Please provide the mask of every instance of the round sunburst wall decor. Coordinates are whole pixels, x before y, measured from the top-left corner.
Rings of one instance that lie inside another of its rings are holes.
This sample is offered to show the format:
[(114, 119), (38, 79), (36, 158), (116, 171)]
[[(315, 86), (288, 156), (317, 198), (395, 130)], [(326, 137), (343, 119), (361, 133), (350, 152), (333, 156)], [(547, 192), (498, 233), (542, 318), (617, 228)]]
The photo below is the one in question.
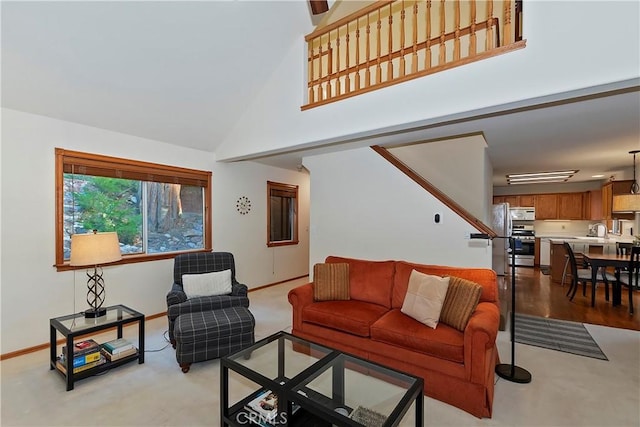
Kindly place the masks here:
[(236, 207), (237, 210), (240, 214), (245, 215), (249, 213), (251, 209), (251, 203), (249, 199), (245, 196), (242, 196), (237, 200)]

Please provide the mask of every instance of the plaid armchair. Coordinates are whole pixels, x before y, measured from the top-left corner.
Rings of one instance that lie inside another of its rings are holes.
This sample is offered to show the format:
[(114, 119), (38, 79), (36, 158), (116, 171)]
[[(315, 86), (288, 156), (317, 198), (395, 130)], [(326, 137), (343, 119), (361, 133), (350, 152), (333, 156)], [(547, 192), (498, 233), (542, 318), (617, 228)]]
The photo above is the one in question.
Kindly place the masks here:
[[(171, 289), (166, 297), (167, 304), (168, 328), (170, 341), (175, 349), (174, 324), (178, 316), (185, 313), (208, 311), (231, 307), (249, 307), (249, 300), (247, 296), (248, 289), (246, 285), (238, 283), (235, 276), (235, 266), (233, 254), (226, 252), (211, 252), (207, 253), (191, 253), (177, 255), (174, 261), (174, 281)], [(232, 287), (232, 294), (201, 297), (188, 299), (183, 289), (182, 274), (196, 274), (222, 271), (231, 269)]]

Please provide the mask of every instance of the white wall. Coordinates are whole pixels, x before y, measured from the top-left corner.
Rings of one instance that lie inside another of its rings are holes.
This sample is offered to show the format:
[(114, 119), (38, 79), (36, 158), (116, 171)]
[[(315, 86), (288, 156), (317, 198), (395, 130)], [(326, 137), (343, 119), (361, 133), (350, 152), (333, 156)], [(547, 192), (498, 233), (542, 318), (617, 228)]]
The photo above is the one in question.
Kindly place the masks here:
[(526, 48), (378, 90), (342, 101), (304, 111), (300, 110), (305, 94), (305, 61), (306, 49), (302, 37), (290, 48), (289, 52), (252, 104), (216, 153), (219, 159), (237, 158), (297, 146), (315, 146), (327, 143), (346, 140), (350, 137), (376, 134), (383, 130), (394, 130), (441, 121), (458, 113), (465, 115), (479, 109), (622, 81), (640, 77), (640, 33), (638, 22), (640, 3), (635, 1), (530, 1), (525, 3), (524, 22), (524, 36), (527, 41)]
[[(308, 207), (308, 176), (252, 163), (225, 164), (215, 163), (214, 154), (7, 109), (2, 109), (1, 227), (0, 300), (2, 333), (0, 353), (4, 354), (48, 342), (48, 322), (50, 318), (84, 310), (86, 306), (86, 286), (83, 272), (55, 272), (55, 162), (54, 151), (56, 147), (197, 169), (213, 171), (213, 250), (232, 250), (236, 258), (238, 279), (252, 287), (306, 274), (308, 259), (308, 239), (303, 231), (297, 249), (266, 250), (266, 180), (294, 181), (301, 186), (301, 217), (307, 217)], [(123, 303), (149, 316), (166, 311), (165, 295), (171, 285), (173, 260), (155, 261), (104, 268), (108, 305)], [(244, 217), (235, 211), (235, 200), (243, 194), (252, 199), (252, 212)], [(305, 229), (307, 219), (300, 224)]]
[[(328, 254), (372, 260), (399, 259), (422, 263), (491, 268), (491, 248), (486, 241), (468, 241), (463, 234), (477, 231), (436, 199), (370, 148), (360, 148), (341, 152), (307, 157), (302, 160), (311, 175), (311, 219), (310, 266), (323, 261)], [(441, 213), (442, 220), (440, 224), (434, 224), (435, 213)]]
[[(482, 135), (474, 135), (465, 137), (404, 146), (389, 149), (389, 152), (399, 159), (417, 173), (481, 221), (489, 223), (487, 215), (487, 202), (492, 196), (492, 187), (486, 183), (487, 167), (486, 158), (487, 144)], [(487, 173), (492, 174), (492, 169)]]

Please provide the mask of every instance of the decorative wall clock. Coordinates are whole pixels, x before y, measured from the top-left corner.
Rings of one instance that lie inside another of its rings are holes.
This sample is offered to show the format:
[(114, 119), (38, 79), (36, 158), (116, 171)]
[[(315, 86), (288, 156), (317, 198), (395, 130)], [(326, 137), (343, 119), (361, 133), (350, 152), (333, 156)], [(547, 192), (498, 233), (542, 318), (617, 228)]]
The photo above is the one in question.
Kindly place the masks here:
[(237, 211), (241, 214), (244, 215), (248, 214), (251, 208), (251, 203), (249, 199), (245, 196), (241, 196), (237, 201), (236, 206)]

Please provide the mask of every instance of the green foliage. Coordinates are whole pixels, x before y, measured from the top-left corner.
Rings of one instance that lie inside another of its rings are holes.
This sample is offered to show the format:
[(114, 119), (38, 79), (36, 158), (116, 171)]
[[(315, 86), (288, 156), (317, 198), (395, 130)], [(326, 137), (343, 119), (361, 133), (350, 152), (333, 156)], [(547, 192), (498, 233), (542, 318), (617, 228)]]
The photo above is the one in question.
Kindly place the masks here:
[(80, 209), (80, 221), (85, 230), (95, 229), (102, 232), (117, 231), (120, 242), (129, 245), (135, 245), (140, 244), (142, 219), (140, 208), (140, 181), (92, 176), (83, 176), (82, 179), (87, 182), (76, 195), (76, 203)]

